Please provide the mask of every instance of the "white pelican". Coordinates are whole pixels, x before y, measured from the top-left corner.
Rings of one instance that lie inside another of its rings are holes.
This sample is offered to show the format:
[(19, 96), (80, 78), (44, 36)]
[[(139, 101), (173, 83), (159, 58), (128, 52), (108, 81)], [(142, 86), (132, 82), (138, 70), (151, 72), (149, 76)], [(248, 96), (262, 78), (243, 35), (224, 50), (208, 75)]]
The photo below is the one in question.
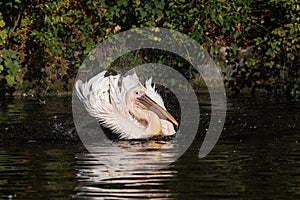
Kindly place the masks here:
[(80, 80), (76, 81), (75, 90), (78, 97), (83, 103), (86, 109), (91, 116), (96, 118), (103, 126), (108, 128), (118, 135), (122, 139), (142, 139), (160, 135), (163, 136), (168, 136), (176, 134), (173, 124), (177, 127), (178, 123), (170, 113), (166, 111), (162, 98), (155, 90), (155, 86), (152, 86), (152, 78), (146, 81), (144, 87), (140, 82), (136, 74), (120, 77), (120, 75), (111, 76), (105, 76), (107, 71), (104, 71), (93, 77), (88, 81), (84, 83)]

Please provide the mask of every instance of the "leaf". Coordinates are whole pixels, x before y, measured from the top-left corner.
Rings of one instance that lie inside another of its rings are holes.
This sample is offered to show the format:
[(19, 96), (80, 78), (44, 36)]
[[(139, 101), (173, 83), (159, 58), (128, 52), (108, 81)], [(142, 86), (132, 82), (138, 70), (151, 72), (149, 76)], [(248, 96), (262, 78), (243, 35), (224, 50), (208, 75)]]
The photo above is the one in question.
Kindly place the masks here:
[(15, 79), (13, 75), (7, 75), (5, 78), (7, 82), (8, 85), (12, 87), (15, 83)]
[(0, 28), (3, 28), (5, 25), (5, 21), (4, 20), (0, 20)]
[(239, 31), (235, 30), (234, 35), (233, 34), (234, 39), (237, 39), (240, 35)]
[(19, 68), (18, 64), (15, 60), (13, 63), (12, 61), (12, 64), (9, 69), (10, 74), (14, 75), (18, 72)]
[(234, 43), (231, 43), (231, 47), (233, 51), (233, 54), (234, 56), (237, 55), (238, 49), (238, 45)]

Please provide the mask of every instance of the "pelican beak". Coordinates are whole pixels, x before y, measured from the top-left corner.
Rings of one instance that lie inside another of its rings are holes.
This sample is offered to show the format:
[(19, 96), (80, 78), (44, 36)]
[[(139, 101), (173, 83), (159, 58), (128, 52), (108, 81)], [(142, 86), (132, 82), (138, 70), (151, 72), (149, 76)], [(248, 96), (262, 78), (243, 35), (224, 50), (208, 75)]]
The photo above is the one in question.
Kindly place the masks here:
[(148, 109), (152, 111), (158, 115), (161, 119), (170, 120), (168, 121), (172, 122), (177, 128), (179, 124), (178, 123), (172, 115), (163, 108), (160, 106), (158, 104), (145, 94), (142, 96), (137, 98), (138, 102), (145, 106)]

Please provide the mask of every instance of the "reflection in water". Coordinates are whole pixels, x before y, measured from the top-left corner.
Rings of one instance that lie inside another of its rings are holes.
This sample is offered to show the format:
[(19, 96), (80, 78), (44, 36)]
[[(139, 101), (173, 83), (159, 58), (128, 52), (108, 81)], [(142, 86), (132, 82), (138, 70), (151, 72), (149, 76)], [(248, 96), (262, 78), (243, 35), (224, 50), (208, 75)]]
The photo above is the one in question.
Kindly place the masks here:
[[(171, 191), (163, 186), (165, 183), (171, 181), (177, 172), (170, 166), (157, 170), (163, 163), (169, 163), (178, 155), (170, 141), (120, 141), (109, 147), (95, 147), (93, 153), (77, 154), (77, 160), (78, 170), (77, 177), (80, 183), (76, 189), (79, 197), (87, 197), (123, 198), (147, 198), (166, 199), (172, 197)], [(120, 152), (120, 147), (124, 151)]]
[(171, 143), (171, 141), (152, 141), (150, 140), (145, 142), (141, 141), (129, 142), (131, 141), (122, 141), (111, 143), (110, 142), (111, 146), (98, 146), (90, 147), (89, 149), (93, 156), (99, 160), (102, 163), (115, 170), (123, 172), (131, 171), (148, 170), (158, 169), (168, 164), (173, 162), (178, 155), (178, 150), (175, 144)]
[[(120, 199), (139, 198), (144, 199), (150, 197), (154, 199), (270, 199), (298, 199), (300, 192), (300, 159), (300, 150), (298, 142), (299, 136), (297, 132), (293, 131), (288, 136), (281, 138), (265, 138), (260, 136), (250, 137), (242, 139), (232, 138), (219, 141), (211, 153), (203, 159), (199, 159), (198, 154), (199, 148), (201, 144), (201, 140), (196, 140), (185, 154), (176, 162), (159, 170), (145, 170), (139, 169), (139, 164), (144, 162), (150, 165), (156, 165), (158, 160), (156, 155), (151, 153), (152, 149), (146, 145), (145, 148), (151, 151), (149, 155), (141, 151), (140, 158), (131, 159), (138, 161), (135, 167), (125, 170), (115, 170), (106, 166), (97, 159), (88, 153), (81, 153), (77, 154), (76, 159), (77, 179), (79, 183), (76, 188), (77, 197), (89, 197), (89, 199)], [(142, 144), (140, 143), (121, 143), (128, 148), (132, 145), (136, 151)], [(106, 157), (117, 157), (117, 155), (110, 155), (100, 154)], [(150, 155), (153, 155), (152, 160)]]
[[(203, 159), (199, 159), (198, 154), (201, 141), (197, 139), (185, 154), (176, 162), (159, 170), (139, 169), (139, 165), (126, 170), (115, 170), (105, 165), (89, 153), (80, 145), (35, 144), (35, 143), (28, 144), (0, 146), (0, 199), (40, 199), (44, 198), (55, 199), (85, 198), (90, 199), (143, 199), (151, 197), (153, 199), (287, 199), (299, 199), (300, 191), (300, 162), (299, 131), (293, 130), (279, 138), (275, 137), (249, 136), (241, 139), (233, 138), (220, 140), (210, 154)], [(152, 153), (157, 147), (140, 142), (124, 143), (119, 144), (128, 148), (133, 145), (135, 150), (144, 145), (150, 153), (140, 151), (140, 158), (136, 158), (137, 163), (144, 162), (151, 166), (155, 166), (159, 160), (157, 155)], [(109, 154), (102, 154), (109, 158)]]

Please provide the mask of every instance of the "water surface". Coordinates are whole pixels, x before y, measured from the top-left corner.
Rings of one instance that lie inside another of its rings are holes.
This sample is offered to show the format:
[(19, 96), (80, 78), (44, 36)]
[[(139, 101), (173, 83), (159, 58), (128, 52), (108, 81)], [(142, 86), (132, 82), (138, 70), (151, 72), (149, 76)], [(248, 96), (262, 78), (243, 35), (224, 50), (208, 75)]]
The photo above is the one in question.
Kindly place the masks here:
[[(210, 109), (210, 101), (205, 98), (200, 102), (201, 112), (201, 122), (198, 135), (187, 151), (176, 161), (168, 166), (158, 170), (149, 170), (163, 162), (162, 155), (166, 162), (174, 155), (172, 147), (168, 141), (122, 141), (115, 144), (123, 148), (137, 151), (139, 156), (132, 157), (128, 156), (127, 160), (123, 160), (124, 170), (116, 170), (88, 152), (78, 139), (74, 130), (70, 105), (70, 97), (65, 98), (33, 99), (15, 99), (8, 103), (2, 103), (0, 115), (0, 199), (40, 199), (44, 198), (55, 199), (171, 199), (299, 199), (300, 195), (300, 104), (291, 100), (258, 98), (250, 98), (229, 99), (227, 117), (222, 136), (213, 150), (206, 158), (198, 159), (198, 153), (206, 129), (209, 123)], [(104, 159), (118, 159), (118, 152), (111, 149), (100, 149), (95, 152)], [(125, 165), (129, 161), (136, 164), (129, 167)], [(147, 169), (138, 166), (147, 165)]]

